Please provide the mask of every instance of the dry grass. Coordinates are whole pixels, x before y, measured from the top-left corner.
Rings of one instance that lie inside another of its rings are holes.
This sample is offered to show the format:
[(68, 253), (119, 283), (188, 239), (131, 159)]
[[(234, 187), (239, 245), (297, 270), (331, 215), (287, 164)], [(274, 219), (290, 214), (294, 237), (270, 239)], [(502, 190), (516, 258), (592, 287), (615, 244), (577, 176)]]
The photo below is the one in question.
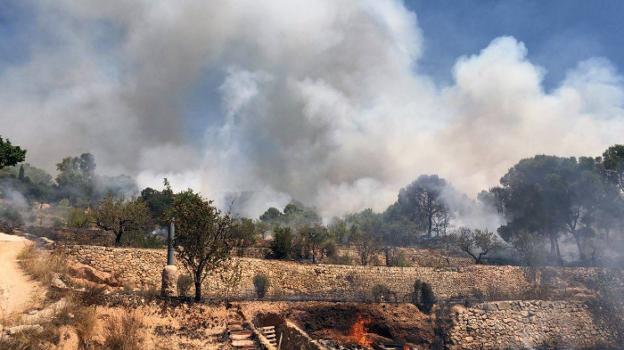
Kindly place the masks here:
[(136, 311), (128, 313), (128, 311), (120, 316), (110, 318), (105, 327), (105, 335), (104, 348), (114, 350), (141, 350), (144, 339), (142, 332), (143, 324), (143, 315)]
[(30, 275), (35, 279), (49, 285), (56, 274), (62, 274), (67, 272), (66, 258), (60, 251), (44, 252), (38, 249), (32, 244), (27, 246), (19, 253), (18, 258), (20, 266)]
[(96, 344), (92, 341), (96, 334), (97, 317), (97, 313), (96, 307), (82, 307), (77, 310), (74, 315), (74, 326), (79, 339), (79, 345), (81, 349), (94, 349)]

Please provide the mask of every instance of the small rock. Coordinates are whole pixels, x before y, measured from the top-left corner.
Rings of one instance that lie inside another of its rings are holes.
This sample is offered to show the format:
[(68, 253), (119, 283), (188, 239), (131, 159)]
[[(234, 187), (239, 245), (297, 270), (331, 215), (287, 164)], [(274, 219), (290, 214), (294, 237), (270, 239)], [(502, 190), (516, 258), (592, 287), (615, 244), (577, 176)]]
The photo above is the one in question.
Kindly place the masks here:
[(32, 331), (38, 333), (44, 332), (43, 331), (43, 327), (37, 324), (33, 325), (20, 325), (8, 328), (7, 332), (11, 335), (14, 335), (23, 332), (28, 331)]
[(68, 288), (66, 284), (57, 276), (58, 277), (54, 277), (51, 281), (51, 287), (59, 289), (66, 289)]

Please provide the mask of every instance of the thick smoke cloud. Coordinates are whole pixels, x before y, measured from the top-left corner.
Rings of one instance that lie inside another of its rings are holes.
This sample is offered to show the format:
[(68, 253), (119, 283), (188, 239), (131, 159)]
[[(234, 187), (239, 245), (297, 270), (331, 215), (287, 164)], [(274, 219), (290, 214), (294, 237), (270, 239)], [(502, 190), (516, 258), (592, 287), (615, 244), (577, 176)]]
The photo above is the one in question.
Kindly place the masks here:
[[(429, 77), (418, 73), (418, 60), (422, 53), (422, 35), (415, 15), (397, 1), (181, 1), (33, 1), (39, 34), (29, 45), (30, 57), (23, 63), (6, 68), (0, 79), (2, 133), (29, 149), (29, 161), (50, 168), (62, 156), (90, 150), (95, 154), (100, 168), (134, 174), (142, 185), (158, 186), (166, 176), (176, 188), (195, 187), (225, 207), (235, 198), (238, 212), (256, 216), (269, 205), (283, 205), (292, 197), (319, 208), (325, 218), (368, 207), (381, 211), (395, 199), (399, 189), (423, 173), (437, 173), (471, 196), (495, 183), (518, 159), (538, 153), (565, 155), (598, 154), (624, 132), (624, 89), (620, 76), (605, 58), (581, 62), (554, 91), (545, 91), (542, 85), (543, 69), (529, 62), (525, 46), (512, 37), (497, 37), (479, 53), (457, 59), (452, 86), (439, 86)], [(189, 101), (199, 101), (201, 106), (189, 113)]]

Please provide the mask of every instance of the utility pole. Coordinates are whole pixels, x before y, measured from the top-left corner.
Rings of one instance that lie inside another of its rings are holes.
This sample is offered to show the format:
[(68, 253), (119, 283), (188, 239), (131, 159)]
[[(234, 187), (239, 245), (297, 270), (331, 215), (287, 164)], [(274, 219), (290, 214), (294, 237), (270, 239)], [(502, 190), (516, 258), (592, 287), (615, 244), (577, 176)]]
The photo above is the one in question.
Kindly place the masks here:
[(177, 295), (177, 280), (178, 274), (174, 259), (174, 250), (175, 228), (175, 219), (172, 218), (169, 227), (168, 231), (167, 244), (167, 264), (164, 268), (162, 272), (162, 276), (161, 295), (164, 297), (173, 297)]
[(168, 241), (167, 239), (168, 244), (167, 261), (167, 265), (175, 265), (174, 258), (174, 250), (175, 228), (175, 218), (172, 218), (171, 222), (169, 226), (168, 235)]

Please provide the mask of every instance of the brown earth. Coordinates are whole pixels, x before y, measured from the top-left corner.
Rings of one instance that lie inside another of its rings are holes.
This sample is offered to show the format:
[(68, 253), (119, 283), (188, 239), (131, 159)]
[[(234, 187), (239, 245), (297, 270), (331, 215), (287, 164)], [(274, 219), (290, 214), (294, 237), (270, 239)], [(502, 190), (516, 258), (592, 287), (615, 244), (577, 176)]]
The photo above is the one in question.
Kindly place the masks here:
[(0, 316), (7, 316), (11, 314), (23, 311), (37, 297), (40, 287), (37, 283), (30, 279), (20, 268), (17, 261), (17, 256), (24, 247), (32, 242), (22, 237), (0, 233), (0, 271)]
[(425, 345), (427, 347), (434, 342), (434, 326), (430, 317), (422, 313), (412, 304), (371, 304), (349, 303), (309, 302), (250, 302), (241, 304), (241, 309), (247, 318), (256, 321), (271, 315), (276, 315), (292, 321), (309, 334), (314, 339), (331, 339), (343, 344), (350, 344), (357, 343), (361, 335), (355, 334), (361, 330), (372, 340), (383, 339), (399, 343), (409, 343)]

